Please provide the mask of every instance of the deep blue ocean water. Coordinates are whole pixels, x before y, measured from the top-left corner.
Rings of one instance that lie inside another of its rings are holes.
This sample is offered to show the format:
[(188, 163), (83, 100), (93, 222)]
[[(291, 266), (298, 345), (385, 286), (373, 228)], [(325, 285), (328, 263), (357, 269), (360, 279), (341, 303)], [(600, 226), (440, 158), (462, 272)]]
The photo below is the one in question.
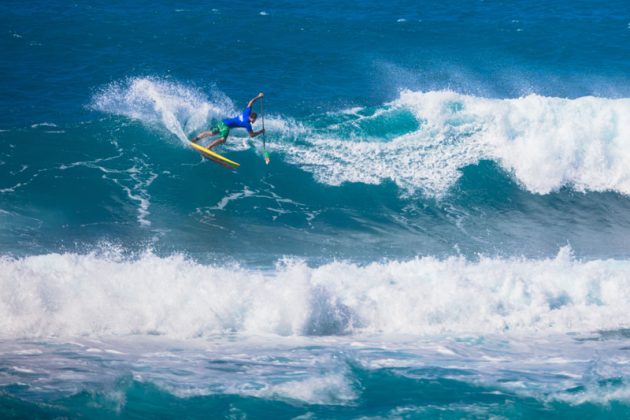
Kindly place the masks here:
[[(245, 2), (2, 2), (0, 11), (0, 417), (141, 418), (171, 417), (286, 418), (427, 417), (450, 418), (605, 418), (630, 416), (630, 11), (628, 2), (553, 1), (383, 2), (325, 1)], [(235, 130), (218, 151), (242, 165), (231, 171), (203, 159), (187, 146), (186, 139), (239, 112), (260, 91), (264, 92), (265, 137), (272, 164), (264, 165), (261, 142)]]

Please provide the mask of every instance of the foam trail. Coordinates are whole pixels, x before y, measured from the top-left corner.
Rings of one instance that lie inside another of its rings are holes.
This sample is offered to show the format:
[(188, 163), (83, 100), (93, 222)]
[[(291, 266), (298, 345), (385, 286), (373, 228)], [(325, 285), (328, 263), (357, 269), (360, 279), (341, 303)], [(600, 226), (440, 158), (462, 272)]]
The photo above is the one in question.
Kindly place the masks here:
[(306, 335), (326, 335), (376, 333), (434, 334), (451, 333), (543, 333), (627, 328), (630, 297), (630, 260), (576, 261), (568, 249), (562, 249), (555, 258), (542, 260), (482, 258), (476, 262), (457, 257), (441, 260), (429, 257), (400, 262), (376, 263), (365, 266), (339, 262), (313, 267), (298, 261), (280, 263), (274, 271), (264, 272), (233, 266), (201, 265), (178, 255), (164, 258), (149, 254), (134, 260), (124, 260), (115, 256), (53, 254), (16, 259), (0, 258), (0, 337), (153, 334), (181, 337), (195, 337), (231, 331), (247, 334)]

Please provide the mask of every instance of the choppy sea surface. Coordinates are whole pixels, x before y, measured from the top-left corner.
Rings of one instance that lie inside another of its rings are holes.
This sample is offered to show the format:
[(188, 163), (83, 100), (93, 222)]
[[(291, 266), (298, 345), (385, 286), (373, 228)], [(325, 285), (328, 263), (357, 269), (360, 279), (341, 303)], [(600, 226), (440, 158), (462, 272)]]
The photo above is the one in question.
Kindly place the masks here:
[[(49, 2), (8, 0), (0, 4), (0, 401), (0, 418), (155, 418), (160, 417), (299, 418), (612, 418), (630, 417), (630, 7), (623, 1), (412, 2), (330, 1)], [(242, 165), (230, 171), (206, 160), (188, 147), (186, 140), (223, 118), (234, 116), (260, 91), (264, 92), (265, 140), (272, 162), (265, 166), (261, 142), (235, 130), (217, 151)]]

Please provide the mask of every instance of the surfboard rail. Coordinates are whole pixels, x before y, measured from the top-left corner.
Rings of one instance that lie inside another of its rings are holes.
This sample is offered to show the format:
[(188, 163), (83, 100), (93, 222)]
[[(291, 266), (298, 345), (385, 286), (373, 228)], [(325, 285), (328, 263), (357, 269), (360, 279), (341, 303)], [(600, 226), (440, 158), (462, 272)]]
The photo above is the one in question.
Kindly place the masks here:
[(230, 169), (234, 169), (239, 168), (240, 164), (229, 159), (204, 147), (192, 142), (189, 142), (192, 148), (196, 150), (200, 153), (205, 157), (225, 167)]

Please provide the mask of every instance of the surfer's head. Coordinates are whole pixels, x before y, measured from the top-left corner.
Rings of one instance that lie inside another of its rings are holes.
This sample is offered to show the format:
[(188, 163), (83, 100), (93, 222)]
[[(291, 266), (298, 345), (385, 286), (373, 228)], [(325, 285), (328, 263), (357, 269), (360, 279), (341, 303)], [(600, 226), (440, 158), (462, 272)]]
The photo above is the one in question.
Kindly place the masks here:
[(252, 124), (253, 123), (256, 121), (257, 117), (257, 113), (255, 112), (251, 112), (249, 116), (249, 120)]

